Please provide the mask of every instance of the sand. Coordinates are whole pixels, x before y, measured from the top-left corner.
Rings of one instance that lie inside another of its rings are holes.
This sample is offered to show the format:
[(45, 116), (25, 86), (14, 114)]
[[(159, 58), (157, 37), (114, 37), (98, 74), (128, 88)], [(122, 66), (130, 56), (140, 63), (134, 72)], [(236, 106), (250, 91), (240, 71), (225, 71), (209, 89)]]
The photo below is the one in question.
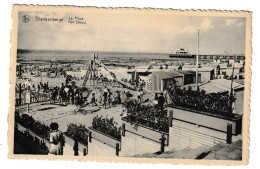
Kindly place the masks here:
[[(107, 109), (102, 108), (98, 111), (92, 113), (88, 113), (85, 115), (82, 113), (75, 113), (79, 109), (74, 105), (62, 106), (56, 105), (52, 105), (48, 103), (35, 103), (30, 105), (29, 114), (30, 115), (36, 120), (42, 123), (42, 124), (49, 125), (53, 122), (57, 122), (59, 125), (59, 129), (64, 132), (66, 132), (67, 128), (67, 127), (70, 123), (79, 124), (85, 125), (87, 127), (91, 126), (93, 117), (97, 115), (107, 116), (110, 118), (114, 117), (114, 121), (118, 123), (118, 126), (121, 126), (121, 118), (120, 114), (122, 114), (123, 110), (123, 109), (122, 105), (117, 105), (116, 107), (112, 107)], [(19, 109), (20, 114), (27, 114), (27, 107), (22, 105)], [(93, 106), (95, 107), (89, 106), (85, 106), (87, 107), (81, 108), (87, 110), (100, 108), (101, 107)]]

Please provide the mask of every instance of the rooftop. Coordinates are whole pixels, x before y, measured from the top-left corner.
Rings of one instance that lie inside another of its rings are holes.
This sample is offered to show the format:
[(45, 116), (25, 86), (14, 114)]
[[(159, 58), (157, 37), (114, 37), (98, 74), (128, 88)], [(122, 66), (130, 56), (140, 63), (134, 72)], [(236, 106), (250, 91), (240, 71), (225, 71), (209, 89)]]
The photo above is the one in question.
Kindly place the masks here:
[(152, 73), (154, 74), (162, 79), (170, 79), (174, 77), (169, 73), (167, 73), (163, 71), (156, 71)]
[(174, 77), (182, 77), (184, 75), (176, 71), (169, 71), (171, 72), (167, 72)]
[(175, 71), (181, 74), (186, 75), (192, 74), (193, 75), (197, 73), (195, 71), (185, 70), (177, 70)]
[[(231, 80), (223, 79), (214, 79), (216, 80), (211, 80), (210, 83), (212, 83), (218, 86), (228, 89), (230, 89), (231, 85)], [(240, 83), (233, 82), (233, 89), (244, 88), (244, 85), (238, 84)]]
[[(229, 92), (231, 87), (231, 80), (223, 79), (216, 79), (214, 80), (209, 81), (211, 82), (202, 83), (198, 84), (200, 90), (204, 90), (205, 92), (209, 94), (210, 93), (218, 93)], [(237, 89), (244, 88), (244, 85), (239, 83), (237, 83), (233, 81), (233, 89)], [(183, 86), (186, 87), (191, 86), (194, 91), (195, 89), (195, 84), (191, 84)]]
[[(205, 67), (201, 68), (198, 68), (198, 71), (201, 72), (210, 72), (215, 69), (212, 68), (206, 67)], [(183, 70), (187, 70), (196, 71), (196, 68), (183, 68)]]

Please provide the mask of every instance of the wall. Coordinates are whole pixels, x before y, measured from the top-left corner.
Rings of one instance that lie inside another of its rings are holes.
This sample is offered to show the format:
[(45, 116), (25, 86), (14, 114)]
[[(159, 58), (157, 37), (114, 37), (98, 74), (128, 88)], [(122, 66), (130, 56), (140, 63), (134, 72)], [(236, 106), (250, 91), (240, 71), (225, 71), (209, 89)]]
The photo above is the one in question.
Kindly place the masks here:
[(243, 114), (244, 106), (244, 88), (243, 88), (239, 90), (235, 90), (235, 98), (236, 98), (234, 107), (235, 111), (235, 113), (243, 115), (241, 114)]
[(158, 92), (162, 92), (163, 90), (163, 84), (164, 86), (163, 81), (163, 80), (156, 75), (154, 74), (153, 73), (151, 77), (152, 81), (152, 91)]
[(230, 143), (236, 141), (241, 135), (241, 123), (242, 117), (238, 117), (230, 119), (213, 115), (209, 115), (205, 113), (201, 112), (192, 111), (187, 109), (183, 109), (178, 107), (168, 107), (168, 112), (169, 120), (172, 119), (169, 123), (170, 128), (169, 129), (169, 147), (178, 150), (186, 148), (195, 148), (199, 147), (203, 145), (209, 146), (213, 146), (219, 143)]
[(173, 125), (169, 130), (169, 147), (179, 150), (186, 148), (197, 148), (203, 145), (206, 146), (213, 146), (219, 143), (225, 143), (226, 134), (223, 132), (216, 131), (208, 129), (204, 127), (195, 125), (196, 124), (186, 123), (181, 121), (175, 120), (173, 120)]
[[(74, 156), (74, 149), (73, 149), (75, 142), (73, 139), (67, 136), (65, 136), (65, 144), (63, 152), (64, 155), (73, 156)], [(87, 151), (88, 147), (87, 146), (80, 143), (78, 143), (78, 156), (84, 156), (83, 149), (87, 149), (85, 150), (87, 153), (88, 149)]]
[[(128, 131), (125, 131), (125, 136), (122, 136), (121, 143), (122, 141), (122, 144), (121, 151), (119, 155), (122, 156), (132, 156), (137, 154), (154, 153), (160, 151), (160, 143), (158, 142), (153, 141), (149, 139), (145, 138), (141, 136)], [(169, 150), (169, 147), (165, 147), (165, 151)]]
[(151, 91), (152, 89), (152, 81), (151, 76), (148, 76), (146, 80), (146, 90)]
[(189, 75), (184, 75), (184, 85), (194, 83), (195, 81), (193, 80), (197, 77), (191, 74)]
[(206, 72), (208, 71), (202, 71), (204, 72), (199, 72), (201, 75), (201, 82), (207, 82), (211, 80), (213, 80), (214, 72), (213, 71), (209, 72), (211, 71)]
[[(104, 156), (115, 157), (116, 155), (116, 150), (115, 148), (108, 145), (94, 138), (92, 138), (91, 142), (88, 142), (88, 156)], [(119, 154), (120, 156), (120, 151)]]
[[(233, 68), (230, 68), (226, 69), (226, 75), (231, 76), (232, 74)], [(240, 68), (234, 68), (234, 76), (241, 72), (242, 69)]]
[(179, 86), (177, 87), (183, 86), (183, 77), (176, 77), (174, 78), (176, 86)]
[(164, 90), (169, 88), (169, 86), (173, 86), (174, 84), (174, 80), (172, 79), (166, 79), (162, 80), (161, 90), (159, 91), (163, 92)]
[(156, 77), (153, 73), (151, 77), (152, 81), (152, 91), (157, 91), (159, 87), (157, 83), (158, 79), (159, 80), (157, 77), (157, 75)]

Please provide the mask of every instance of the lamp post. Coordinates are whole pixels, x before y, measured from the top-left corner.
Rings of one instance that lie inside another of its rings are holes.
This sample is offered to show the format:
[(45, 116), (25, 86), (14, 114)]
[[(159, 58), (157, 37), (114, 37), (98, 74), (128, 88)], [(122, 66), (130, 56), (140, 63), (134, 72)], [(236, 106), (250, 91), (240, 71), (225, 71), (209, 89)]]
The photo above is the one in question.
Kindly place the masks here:
[(199, 30), (198, 28), (197, 41), (197, 49), (196, 62), (196, 86), (195, 90), (198, 90), (198, 64), (199, 50)]

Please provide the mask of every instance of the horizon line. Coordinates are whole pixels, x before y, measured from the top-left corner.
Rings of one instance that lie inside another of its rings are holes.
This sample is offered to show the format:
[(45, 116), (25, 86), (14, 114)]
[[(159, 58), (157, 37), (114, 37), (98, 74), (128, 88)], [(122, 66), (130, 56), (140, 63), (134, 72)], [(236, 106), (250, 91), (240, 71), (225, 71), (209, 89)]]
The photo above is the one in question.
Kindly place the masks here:
[[(138, 52), (130, 51), (103, 51), (87, 50), (76, 50), (60, 49), (23, 49), (17, 48), (17, 50), (21, 50), (34, 51), (42, 51), (40, 50), (45, 51), (43, 50), (48, 51), (64, 51), (81, 52), (95, 52), (92, 54), (97, 54), (99, 53), (97, 52), (104, 53), (141, 53), (148, 54), (146, 53), (155, 54), (174, 54), (174, 52), (170, 53), (160, 52), (154, 52), (142, 51)], [(245, 56), (245, 54), (236, 54), (232, 53), (234, 54), (229, 53), (227, 54), (223, 53), (215, 54), (217, 53), (213, 54), (209, 54), (209, 53), (207, 54), (198, 54), (201, 55), (225, 55), (229, 56), (236, 55), (241, 55)], [(194, 53), (190, 53), (187, 55), (196, 55), (195, 51)], [(96, 51), (97, 53), (95, 53)]]

